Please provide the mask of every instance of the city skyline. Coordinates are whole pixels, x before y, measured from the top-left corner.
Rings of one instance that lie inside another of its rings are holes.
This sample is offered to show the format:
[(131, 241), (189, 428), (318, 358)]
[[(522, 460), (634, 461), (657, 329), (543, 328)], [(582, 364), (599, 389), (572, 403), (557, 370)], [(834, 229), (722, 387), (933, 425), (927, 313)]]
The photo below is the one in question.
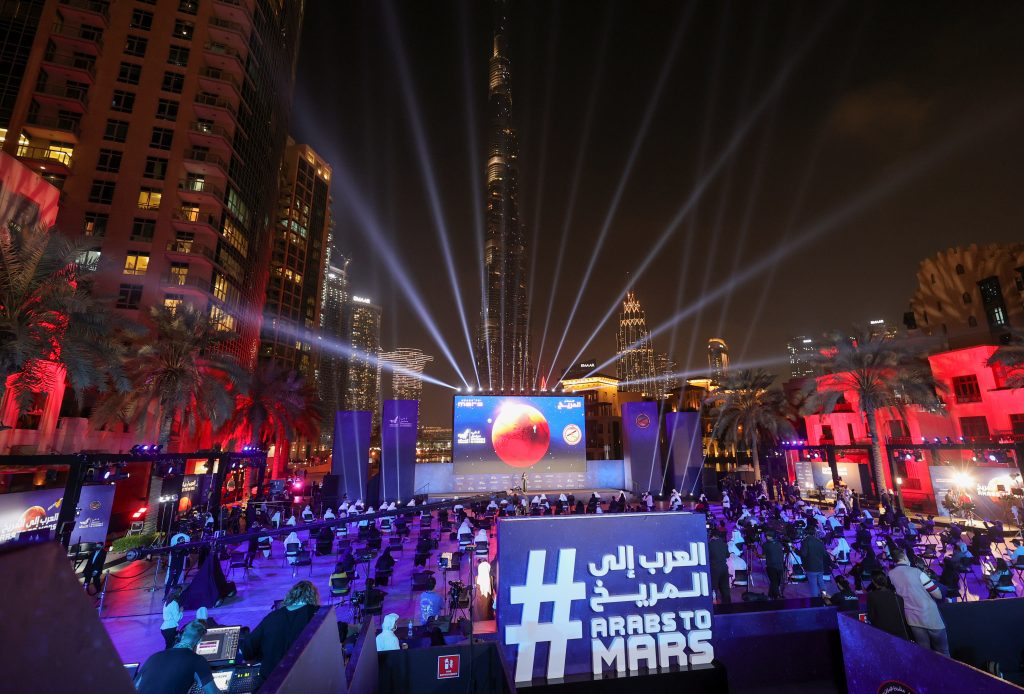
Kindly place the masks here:
[[(734, 364), (761, 363), (783, 375), (788, 372), (787, 340), (794, 335), (817, 335), (875, 315), (898, 326), (913, 294), (919, 262), (948, 247), (1013, 240), (1022, 205), (1009, 190), (1013, 161), (1024, 153), (1024, 140), (1002, 116), (1015, 105), (1004, 98), (1022, 61), (1013, 38), (1024, 23), (1024, 10), (1003, 5), (984, 18), (940, 9), (918, 12), (884, 3), (848, 5), (725, 7), (608, 2), (584, 11), (566, 3), (512, 3), (509, 49), (514, 70), (520, 177), (519, 206), (530, 256), (534, 368), (544, 378), (553, 364), (575, 364), (577, 351), (603, 360), (616, 352), (613, 323), (625, 289), (624, 273), (644, 269), (630, 281), (643, 296), (657, 350), (667, 352), (685, 373), (700, 371), (709, 335), (728, 340)], [(451, 245), (463, 307), (472, 324), (483, 288), (475, 271), (485, 220), (481, 203), (488, 135), (486, 87), (493, 38), (491, 4), (442, 2), (424, 6), (358, 2), (310, 6), (296, 90), (295, 136), (320, 148), (345, 183), (336, 195), (337, 243), (353, 256), (353, 286), (389, 308), (382, 327), (384, 344), (408, 344), (438, 356), (427, 373), (454, 386), (464, 386), (452, 362), (472, 381), (473, 365), (434, 232), (425, 220), (441, 219)], [(448, 416), (450, 390), (432, 386), (424, 389), (427, 417), (441, 424)], [(448, 360), (405, 287), (422, 300), (453, 358)], [(324, 93), (324, 65), (348, 66), (331, 74), (338, 88)], [(407, 273), (409, 282), (394, 282), (396, 265)], [(380, 248), (390, 248), (398, 265), (380, 257)]]

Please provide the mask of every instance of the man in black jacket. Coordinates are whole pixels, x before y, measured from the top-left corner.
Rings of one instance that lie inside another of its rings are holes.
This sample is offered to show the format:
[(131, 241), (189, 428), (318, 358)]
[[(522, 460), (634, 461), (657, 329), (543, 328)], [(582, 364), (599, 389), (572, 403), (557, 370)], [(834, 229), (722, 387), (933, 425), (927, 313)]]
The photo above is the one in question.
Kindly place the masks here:
[(319, 598), (316, 587), (309, 581), (304, 580), (295, 584), (285, 598), (283, 606), (267, 615), (245, 640), (242, 647), (243, 654), (248, 661), (260, 661), (259, 675), (262, 682), (266, 680), (313, 617), (319, 606)]
[(763, 546), (763, 550), (769, 583), (769, 599), (778, 599), (782, 597), (782, 582), (785, 572), (785, 551), (774, 532), (769, 532), (766, 541)]
[(708, 544), (708, 555), (710, 568), (711, 588), (717, 592), (720, 603), (726, 604), (731, 603), (731, 595), (730, 580), (727, 561), (729, 554), (728, 547), (723, 534), (716, 529), (712, 531)]
[(828, 562), (827, 552), (824, 545), (815, 533), (813, 526), (810, 533), (802, 542), (800, 553), (803, 566), (807, 576), (807, 581), (811, 598), (817, 598), (822, 596), (824, 592), (823, 575)]

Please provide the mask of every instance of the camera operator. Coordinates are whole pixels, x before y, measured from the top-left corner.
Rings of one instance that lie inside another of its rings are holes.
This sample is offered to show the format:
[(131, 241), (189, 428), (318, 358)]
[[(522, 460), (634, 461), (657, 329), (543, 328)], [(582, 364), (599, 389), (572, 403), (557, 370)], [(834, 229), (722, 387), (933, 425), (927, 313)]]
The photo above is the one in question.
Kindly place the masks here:
[(785, 552), (774, 531), (769, 531), (763, 547), (766, 569), (769, 581), (769, 599), (778, 599), (782, 597), (782, 581), (785, 574)]
[[(441, 614), (443, 607), (443, 598), (435, 591), (436, 585), (436, 580), (431, 577), (427, 583), (427, 589), (422, 592), (419, 600), (420, 610), (421, 624), (426, 624), (432, 619), (436, 618)], [(456, 589), (458, 582), (452, 582), (452, 591)]]

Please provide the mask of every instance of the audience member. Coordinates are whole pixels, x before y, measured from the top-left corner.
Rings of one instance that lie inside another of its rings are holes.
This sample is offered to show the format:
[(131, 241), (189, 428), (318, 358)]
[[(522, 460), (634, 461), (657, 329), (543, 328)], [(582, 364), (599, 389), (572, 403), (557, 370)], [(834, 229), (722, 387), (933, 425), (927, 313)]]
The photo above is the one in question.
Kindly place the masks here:
[(435, 591), (436, 585), (436, 579), (430, 578), (427, 583), (427, 589), (421, 593), (419, 604), (421, 624), (426, 624), (441, 614), (443, 607), (443, 598)]
[(910, 565), (905, 554), (898, 549), (894, 557), (896, 564), (889, 572), (888, 576), (896, 592), (903, 600), (905, 617), (913, 638), (919, 645), (949, 656), (948, 642), (944, 623), (935, 603), (943, 598), (941, 591), (928, 575)]
[(315, 614), (319, 606), (319, 596), (316, 587), (310, 581), (304, 580), (295, 584), (288, 592), (281, 607), (267, 615), (242, 643), (242, 653), (247, 660), (260, 661), (259, 677), (265, 681)]
[(182, 587), (175, 587), (167, 597), (164, 603), (162, 613), (163, 619), (160, 630), (165, 640), (165, 648), (170, 649), (175, 643), (177, 637), (179, 624), (184, 615), (184, 611), (181, 602)]

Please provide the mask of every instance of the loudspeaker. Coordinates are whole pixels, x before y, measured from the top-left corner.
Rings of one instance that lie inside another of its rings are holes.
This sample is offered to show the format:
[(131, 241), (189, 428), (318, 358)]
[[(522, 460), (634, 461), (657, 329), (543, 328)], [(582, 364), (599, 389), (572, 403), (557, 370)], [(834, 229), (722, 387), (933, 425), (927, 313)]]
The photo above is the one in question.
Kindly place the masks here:
[(340, 483), (340, 475), (328, 474), (324, 476), (321, 488), (321, 497), (324, 508), (329, 508), (336, 509), (340, 503), (340, 493), (339, 489)]

